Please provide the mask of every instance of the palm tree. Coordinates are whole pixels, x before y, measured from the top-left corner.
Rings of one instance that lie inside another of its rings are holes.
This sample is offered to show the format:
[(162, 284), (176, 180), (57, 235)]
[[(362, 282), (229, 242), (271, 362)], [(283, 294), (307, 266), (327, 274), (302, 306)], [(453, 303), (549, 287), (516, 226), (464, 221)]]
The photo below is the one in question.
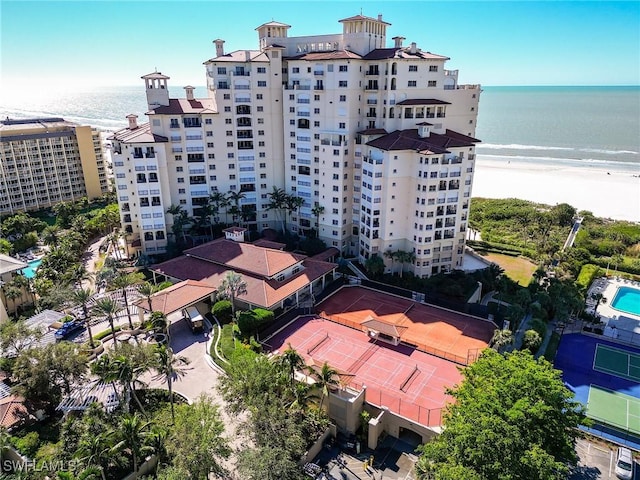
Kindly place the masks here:
[(226, 204), (227, 200), (226, 196), (222, 192), (215, 191), (210, 195), (209, 200), (209, 205), (211, 205), (211, 214), (214, 218), (215, 224), (218, 224), (218, 216), (221, 208), (226, 208)]
[(169, 208), (165, 212), (172, 215), (173, 221), (172, 231), (176, 239), (177, 240), (181, 234), (184, 243), (186, 243), (186, 236), (184, 231), (184, 227), (188, 222), (188, 215), (181, 205), (171, 204)]
[(90, 317), (88, 305), (94, 293), (91, 289), (87, 288), (88, 289), (81, 289), (73, 291), (73, 299), (75, 303), (81, 305), (83, 314), (83, 320), (86, 326), (89, 337), (90, 344), (91, 348), (95, 348), (95, 343), (94, 341), (90, 324)]
[(163, 461), (165, 461), (168, 456), (166, 445), (167, 435), (168, 431), (156, 425), (154, 425), (146, 437), (146, 441), (148, 446), (153, 452), (157, 459), (156, 465), (154, 471), (154, 479), (157, 479), (160, 466)]
[(490, 342), (491, 348), (492, 348), (499, 352), (503, 351), (503, 350), (514, 343), (514, 337), (512, 331), (507, 329), (496, 329), (492, 338)]
[(150, 424), (144, 421), (136, 414), (125, 414), (121, 418), (115, 434), (119, 441), (113, 446), (112, 450), (118, 452), (130, 452), (133, 465), (133, 471), (137, 473), (139, 466), (139, 461), (149, 449), (145, 444), (145, 438), (147, 437)]
[(305, 364), (303, 357), (292, 347), (290, 343), (289, 343), (287, 348), (278, 359), (279, 363), (287, 369), (291, 387), (293, 387), (295, 380), (295, 372), (303, 368)]
[(304, 198), (292, 195), (286, 195), (285, 202), (285, 206), (288, 216), (291, 216), (292, 213), (297, 211), (304, 203)]
[(130, 308), (127, 296), (127, 288), (130, 286), (136, 285), (142, 282), (144, 276), (140, 273), (129, 273), (125, 274), (120, 274), (113, 279), (111, 283), (111, 286), (117, 289), (120, 289), (122, 293), (130, 328), (133, 330), (134, 328), (131, 318)]
[(316, 205), (312, 208), (311, 212), (316, 218), (316, 237), (319, 238), (319, 221), (320, 215), (322, 215), (325, 211), (325, 207), (316, 203)]
[(391, 260), (391, 272), (393, 275), (393, 271), (394, 261), (396, 258), (397, 252), (393, 252), (392, 250), (388, 250), (383, 253), (383, 256)]
[(307, 383), (297, 382), (293, 387), (292, 394), (293, 400), (290, 406), (291, 409), (297, 409), (306, 410), (311, 400), (317, 399), (317, 395), (311, 394), (312, 386)]
[(14, 285), (10, 284), (4, 288), (4, 293), (5, 297), (13, 303), (13, 310), (16, 311), (17, 309), (17, 304), (16, 300), (22, 297), (22, 291)]
[(94, 311), (99, 315), (107, 316), (106, 317), (108, 321), (112, 332), (114, 347), (117, 347), (116, 333), (114, 323), (114, 318), (122, 309), (116, 301), (109, 297), (107, 297), (97, 300), (94, 306)]
[(61, 228), (57, 225), (50, 225), (43, 230), (40, 235), (41, 240), (47, 245), (51, 247), (57, 247), (60, 239)]
[(232, 214), (234, 219), (240, 216), (242, 210), (240, 206), (240, 201), (245, 198), (245, 193), (231, 190), (228, 193), (228, 198), (232, 205), (230, 211)]
[(247, 284), (242, 278), (242, 276), (234, 271), (228, 271), (225, 277), (219, 286), (218, 291), (229, 298), (231, 302), (233, 318), (235, 318), (235, 299), (239, 296), (247, 294)]
[(267, 194), (270, 199), (267, 205), (267, 210), (275, 210), (277, 216), (281, 217), (282, 229), (282, 233), (285, 234), (285, 225), (284, 216), (282, 215), (282, 211), (285, 206), (285, 202), (287, 196), (286, 191), (275, 186), (273, 186), (273, 191)]
[(114, 392), (118, 400), (119, 404), (121, 404), (121, 399), (116, 388), (117, 374), (113, 365), (112, 357), (108, 355), (102, 355), (90, 364), (91, 373), (99, 378), (102, 382), (111, 384)]
[(90, 467), (94, 465), (98, 467), (102, 480), (106, 480), (106, 476), (105, 472), (110, 462), (112, 445), (111, 440), (112, 431), (97, 435), (87, 435), (82, 438), (74, 455)]
[(112, 247), (114, 251), (114, 255), (116, 259), (121, 259), (121, 256), (119, 246), (119, 242), (120, 236), (119, 232), (115, 231), (113, 232), (107, 236), (107, 241)]
[(175, 417), (173, 391), (173, 381), (180, 377), (186, 376), (186, 371), (184, 367), (191, 362), (186, 357), (174, 355), (172, 349), (164, 346), (158, 346), (155, 352), (155, 363), (152, 368), (158, 373), (153, 379), (162, 379), (166, 380), (169, 392), (171, 410), (172, 422), (175, 423)]
[(401, 263), (400, 277), (401, 279), (403, 275), (404, 265), (406, 263), (413, 263), (415, 260), (415, 253), (401, 250), (395, 251), (395, 257), (397, 261)]
[(255, 221), (256, 211), (252, 205), (246, 204), (241, 206), (240, 217), (243, 223), (248, 227), (249, 222)]
[(150, 315), (152, 312), (152, 305), (151, 298), (153, 294), (159, 291), (158, 286), (153, 284), (149, 282), (144, 282), (136, 286), (137, 290), (141, 295), (145, 297), (148, 303), (148, 307)]
[(593, 310), (595, 314), (596, 311), (600, 304), (604, 304), (607, 302), (607, 298), (601, 293), (600, 292), (596, 293), (591, 293), (590, 298), (596, 302), (596, 304)]
[(315, 386), (321, 391), (320, 404), (319, 408), (322, 409), (324, 398), (329, 395), (330, 390), (337, 387), (339, 384), (338, 374), (336, 370), (330, 367), (326, 361), (324, 363), (319, 371), (310, 368), (309, 372), (315, 381)]

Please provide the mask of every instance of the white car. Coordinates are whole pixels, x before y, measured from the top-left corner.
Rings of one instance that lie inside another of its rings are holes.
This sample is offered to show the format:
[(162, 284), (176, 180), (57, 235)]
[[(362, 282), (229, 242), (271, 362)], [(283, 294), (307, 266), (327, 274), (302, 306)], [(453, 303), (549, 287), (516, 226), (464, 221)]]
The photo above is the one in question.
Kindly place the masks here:
[(627, 448), (619, 447), (617, 451), (616, 457), (615, 470), (615, 474), (618, 479), (625, 480), (632, 480), (634, 473), (634, 463), (631, 451)]

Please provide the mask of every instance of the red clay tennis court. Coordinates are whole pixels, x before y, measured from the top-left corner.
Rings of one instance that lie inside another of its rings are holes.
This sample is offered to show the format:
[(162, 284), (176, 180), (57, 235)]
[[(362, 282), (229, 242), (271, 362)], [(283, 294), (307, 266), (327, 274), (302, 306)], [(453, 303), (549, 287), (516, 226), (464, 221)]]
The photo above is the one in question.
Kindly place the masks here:
[(356, 329), (363, 330), (363, 323), (373, 318), (391, 326), (395, 326), (400, 335), (400, 340), (404, 343), (412, 345), (423, 351), (464, 365), (474, 362), (481, 350), (487, 347), (497, 327), (490, 321), (432, 306), (426, 305), (407, 299), (361, 287), (354, 286), (342, 288), (315, 307), (318, 315)]
[(320, 317), (300, 317), (268, 340), (268, 346), (273, 352), (286, 350), (289, 344), (303, 356), (308, 365), (322, 365), (325, 361), (333, 368), (339, 371), (342, 383), (359, 390), (366, 384), (366, 402), (380, 407), (384, 406), (390, 410), (423, 425), (436, 426), (441, 424), (441, 409), (449, 399), (444, 392), (446, 387), (452, 387), (462, 379), (457, 364), (404, 345), (395, 346), (370, 339), (365, 333)]

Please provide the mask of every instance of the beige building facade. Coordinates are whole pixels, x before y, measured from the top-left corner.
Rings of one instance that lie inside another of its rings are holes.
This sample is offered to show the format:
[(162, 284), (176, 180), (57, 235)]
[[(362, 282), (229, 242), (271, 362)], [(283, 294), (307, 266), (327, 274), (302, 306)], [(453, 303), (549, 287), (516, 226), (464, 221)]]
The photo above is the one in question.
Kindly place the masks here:
[(74, 201), (86, 196), (91, 200), (109, 191), (109, 182), (99, 132), (89, 126), (83, 126), (57, 118), (40, 118), (38, 119), (16, 120), (7, 119), (0, 121), (0, 215), (10, 214), (44, 208), (66, 201)]
[[(414, 252), (416, 261), (403, 267), (424, 276), (461, 267), (475, 156), (475, 132), (481, 86), (458, 84), (458, 71), (445, 68), (449, 58), (425, 50), (397, 35), (388, 47), (386, 35), (390, 24), (382, 19), (359, 15), (340, 20), (343, 33), (297, 37), (289, 37), (290, 25), (273, 21), (257, 27), (259, 49), (225, 52), (223, 39), (215, 39), (215, 56), (205, 62), (208, 98), (193, 98), (193, 87), (185, 86), (185, 98), (168, 98), (168, 77), (157, 72), (144, 76), (150, 123), (139, 126), (148, 133), (141, 148), (153, 147), (158, 163), (156, 205), (166, 210), (170, 204), (180, 205), (193, 216), (213, 192), (242, 192), (241, 205), (257, 213), (246, 224), (259, 231), (280, 226), (278, 212), (268, 209), (269, 194), (274, 186), (303, 199), (303, 205), (288, 218), (288, 228), (304, 236), (314, 229), (326, 244), (363, 261), (376, 254), (385, 259), (387, 272), (400, 267), (382, 255), (388, 250)], [(133, 243), (144, 253), (163, 253), (167, 237), (173, 222), (171, 216), (139, 209), (139, 176), (142, 166), (133, 161), (132, 125), (114, 135), (116, 182), (121, 203), (137, 210), (122, 219)], [(143, 213), (150, 222), (141, 223)]]

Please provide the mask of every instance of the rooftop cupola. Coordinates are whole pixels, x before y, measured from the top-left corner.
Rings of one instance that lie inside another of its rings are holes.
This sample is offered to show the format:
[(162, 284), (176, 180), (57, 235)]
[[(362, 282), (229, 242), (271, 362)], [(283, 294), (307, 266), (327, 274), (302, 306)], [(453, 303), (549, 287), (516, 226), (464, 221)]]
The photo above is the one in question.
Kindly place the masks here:
[(417, 52), (417, 46), (416, 42), (413, 42), (410, 44), (409, 51), (412, 54), (416, 54)]
[(131, 114), (126, 116), (126, 117), (128, 121), (128, 126), (129, 130), (134, 130), (138, 128), (137, 120), (138, 116), (134, 114)]
[(270, 21), (261, 25), (255, 29), (258, 33), (260, 49), (263, 51), (267, 47), (275, 43), (276, 44), (278, 43), (276, 39), (281, 38), (287, 38), (288, 30), (291, 26), (286, 24), (274, 21)]
[(394, 41), (395, 42), (394, 47), (397, 48), (401, 48), (403, 43), (403, 40), (405, 40), (405, 37), (400, 36), (396, 36), (392, 38)]
[(212, 42), (215, 44), (216, 50), (216, 57), (220, 57), (224, 55), (224, 45), (225, 41), (221, 39), (217, 39)]
[(421, 122), (423, 123), (418, 123), (418, 136), (421, 138), (426, 138), (430, 136), (430, 128), (432, 124), (425, 122)]
[(195, 99), (194, 96), (194, 87), (189, 85), (187, 86), (185, 86), (184, 89), (186, 93), (186, 99), (191, 101)]
[(160, 106), (169, 106), (169, 94), (167, 80), (171, 78), (163, 74), (160, 72), (156, 71), (150, 74), (140, 77), (145, 80), (146, 91), (148, 107), (150, 109), (154, 109)]

